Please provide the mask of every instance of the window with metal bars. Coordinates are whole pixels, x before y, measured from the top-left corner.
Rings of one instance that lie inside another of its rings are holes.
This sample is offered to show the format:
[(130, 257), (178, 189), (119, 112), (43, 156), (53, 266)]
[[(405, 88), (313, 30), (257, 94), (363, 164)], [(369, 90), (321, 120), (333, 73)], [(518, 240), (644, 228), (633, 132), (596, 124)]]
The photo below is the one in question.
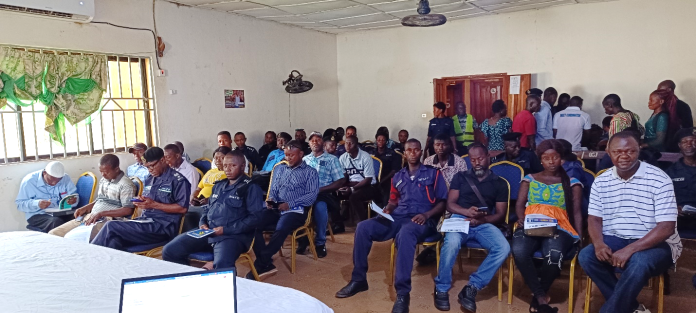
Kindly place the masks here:
[[(101, 105), (102, 109), (92, 114), (91, 118), (72, 126), (66, 120), (66, 130), (64, 136), (65, 147), (51, 140), (48, 132), (44, 130), (45, 122), (44, 105), (37, 101), (32, 106), (24, 107), (8, 104), (0, 110), (0, 127), (3, 131), (0, 146), (0, 163), (6, 164), (26, 161), (84, 156), (127, 151), (128, 147), (139, 141), (150, 146), (156, 145), (156, 118), (152, 85), (150, 59), (141, 57), (110, 55), (108, 59), (108, 85), (103, 97)], [(39, 50), (38, 53), (65, 53), (67, 52)]]

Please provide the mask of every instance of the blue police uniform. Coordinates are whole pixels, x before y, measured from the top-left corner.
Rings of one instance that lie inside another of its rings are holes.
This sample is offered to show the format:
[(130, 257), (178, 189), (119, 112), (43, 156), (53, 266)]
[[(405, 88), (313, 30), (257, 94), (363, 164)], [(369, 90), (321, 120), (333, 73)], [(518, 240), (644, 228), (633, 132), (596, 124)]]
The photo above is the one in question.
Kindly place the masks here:
[(204, 251), (212, 251), (214, 255), (213, 265), (215, 269), (234, 267), (236, 261), (240, 255), (248, 250), (253, 238), (255, 230), (260, 224), (263, 208), (263, 192), (258, 185), (251, 183), (251, 179), (244, 176), (238, 179), (234, 184), (230, 185), (228, 179), (224, 179), (215, 183), (209, 202), (205, 207), (198, 226), (205, 225), (211, 230), (217, 227), (223, 227), (223, 234), (218, 236), (212, 235), (202, 238), (194, 238), (184, 233), (178, 236), (164, 247), (162, 256), (165, 261), (188, 265), (188, 256), (193, 253)]
[(411, 221), (414, 216), (430, 211), (437, 202), (446, 200), (448, 191), (446, 182), (438, 169), (422, 165), (412, 178), (407, 167), (396, 173), (392, 180), (392, 188), (389, 202), (397, 206), (391, 214), (395, 221), (392, 222), (380, 216), (363, 221), (358, 224), (355, 234), (353, 257), (354, 267), (351, 280), (358, 282), (366, 281), (366, 275), (368, 268), (368, 256), (374, 241), (380, 242), (395, 238), (397, 252), (396, 261), (395, 288), (398, 295), (404, 295), (410, 293), (411, 287), (411, 274), (416, 245), (428, 237), (437, 233), (436, 225), (440, 216), (433, 216), (422, 226)]
[(429, 121), (429, 124), (427, 136), (433, 138), (439, 134), (443, 133), (451, 137), (455, 137), (455, 131), (453, 122), (452, 118), (444, 117), (442, 118), (434, 118)]
[[(145, 209), (138, 220), (146, 221), (141, 223), (130, 221), (108, 221), (91, 243), (119, 250), (124, 250), (126, 246), (152, 244), (169, 241), (177, 235), (179, 230), (179, 224), (183, 214), (173, 214), (154, 209)], [(149, 176), (145, 181), (142, 195), (160, 203), (169, 204), (175, 204), (188, 209), (191, 186), (187, 179), (182, 174), (168, 167), (159, 177)], [(153, 221), (146, 222), (149, 218)]]
[(519, 165), (523, 168), (524, 175), (533, 174), (543, 171), (543, 168), (536, 154), (529, 150), (524, 148), (520, 148), (519, 156), (512, 160), (507, 160), (507, 156), (506, 153), (502, 153), (491, 159), (493, 163), (503, 161), (509, 161)]

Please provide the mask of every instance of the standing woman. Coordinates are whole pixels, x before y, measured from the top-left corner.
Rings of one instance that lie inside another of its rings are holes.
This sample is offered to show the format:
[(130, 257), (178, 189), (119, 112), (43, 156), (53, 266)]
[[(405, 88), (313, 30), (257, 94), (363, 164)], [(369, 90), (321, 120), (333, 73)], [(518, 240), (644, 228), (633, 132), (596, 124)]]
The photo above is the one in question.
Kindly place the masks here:
[(507, 107), (503, 100), (496, 100), (492, 105), (493, 116), (491, 118), (484, 120), (480, 127), (481, 132), (484, 134), (488, 141), (488, 149), (491, 151), (504, 151), (504, 143), (502, 137), (505, 134), (510, 132), (512, 127), (512, 120), (507, 115)]
[[(526, 175), (521, 183), (516, 209), (519, 220), (514, 234), (511, 248), (516, 265), (523, 277), (526, 284), (533, 293), (533, 298), (530, 304), (530, 312), (549, 313), (555, 313), (558, 309), (549, 306), (550, 297), (546, 294), (553, 282), (560, 274), (564, 255), (568, 255), (582, 236), (582, 229), (581, 204), (583, 187), (579, 180), (569, 177), (562, 166), (563, 145), (557, 140), (551, 139), (540, 143), (536, 150), (544, 169), (541, 173)], [(526, 214), (542, 214), (558, 220), (556, 235), (552, 237), (527, 236), (524, 232), (524, 222)], [(540, 271), (536, 267), (533, 260), (533, 254), (540, 249), (544, 258)]]
[(648, 106), (654, 112), (645, 124), (645, 135), (644, 142), (640, 148), (650, 147), (662, 152), (666, 151), (669, 141), (680, 128), (681, 120), (677, 114), (676, 109), (676, 104), (677, 100), (672, 93), (667, 90), (655, 90), (650, 96)]

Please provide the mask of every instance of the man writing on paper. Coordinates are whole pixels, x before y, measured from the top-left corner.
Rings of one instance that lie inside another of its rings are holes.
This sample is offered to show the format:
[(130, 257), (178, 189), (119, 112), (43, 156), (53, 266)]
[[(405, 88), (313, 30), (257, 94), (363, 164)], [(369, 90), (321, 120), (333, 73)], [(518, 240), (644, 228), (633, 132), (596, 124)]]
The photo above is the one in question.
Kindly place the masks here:
[[(65, 172), (63, 164), (57, 161), (54, 161), (47, 164), (43, 170), (36, 171), (25, 176), (20, 185), (20, 189), (15, 201), (18, 210), (25, 213), (25, 217), (29, 226), (39, 229), (45, 233), (65, 223), (69, 217), (57, 217), (49, 215), (44, 209), (57, 208), (61, 200), (77, 192), (76, 186)], [(75, 196), (65, 201), (73, 207), (77, 205), (78, 197)]]
[[(447, 211), (453, 213), (452, 218), (464, 218), (469, 221), (469, 233), (455, 232), (446, 232), (442, 248), (438, 275), (435, 279), (434, 304), (438, 310), (446, 311), (450, 309), (448, 292), (452, 284), (452, 269), (462, 244), (468, 245), (472, 244), (476, 247), (482, 247), (488, 251), (487, 257), (475, 272), (471, 275), (468, 283), (458, 295), (458, 301), (465, 310), (476, 313), (476, 306), (475, 299), (477, 292), (487, 286), (510, 252), (510, 247), (506, 239), (495, 224), (503, 221), (507, 210), (509, 193), (508, 184), (501, 178), (489, 170), (490, 158), (488, 149), (480, 143), (475, 143), (469, 146), (469, 155), (473, 168), (465, 172), (460, 172), (455, 175), (450, 186), (447, 203)], [(495, 208), (492, 215), (487, 214), (484, 206), (490, 209)]]
[(353, 256), (354, 267), (350, 283), (335, 294), (337, 298), (346, 298), (368, 289), (366, 278), (368, 267), (368, 256), (374, 241), (378, 242), (395, 239), (397, 251), (396, 260), (395, 287), (397, 295), (392, 313), (403, 313), (409, 311), (411, 284), (411, 274), (416, 245), (437, 232), (436, 227), (438, 220), (445, 209), (445, 202), (447, 195), (447, 185), (439, 170), (421, 164), (420, 160), (423, 153), (421, 143), (415, 139), (411, 139), (406, 142), (405, 153), (408, 162), (408, 166), (398, 172), (393, 178), (389, 202), (383, 212), (393, 215), (393, 222), (383, 217), (379, 216), (360, 222), (357, 227), (355, 233)]

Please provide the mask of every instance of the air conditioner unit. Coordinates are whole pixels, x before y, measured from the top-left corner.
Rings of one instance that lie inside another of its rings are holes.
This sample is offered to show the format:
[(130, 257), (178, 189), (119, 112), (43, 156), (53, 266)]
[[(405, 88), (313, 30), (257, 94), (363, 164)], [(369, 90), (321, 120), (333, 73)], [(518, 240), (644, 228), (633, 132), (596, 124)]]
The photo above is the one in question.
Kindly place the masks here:
[(0, 11), (28, 14), (35, 16), (84, 23), (88, 23), (93, 19), (95, 12), (94, 0), (0, 0)]

